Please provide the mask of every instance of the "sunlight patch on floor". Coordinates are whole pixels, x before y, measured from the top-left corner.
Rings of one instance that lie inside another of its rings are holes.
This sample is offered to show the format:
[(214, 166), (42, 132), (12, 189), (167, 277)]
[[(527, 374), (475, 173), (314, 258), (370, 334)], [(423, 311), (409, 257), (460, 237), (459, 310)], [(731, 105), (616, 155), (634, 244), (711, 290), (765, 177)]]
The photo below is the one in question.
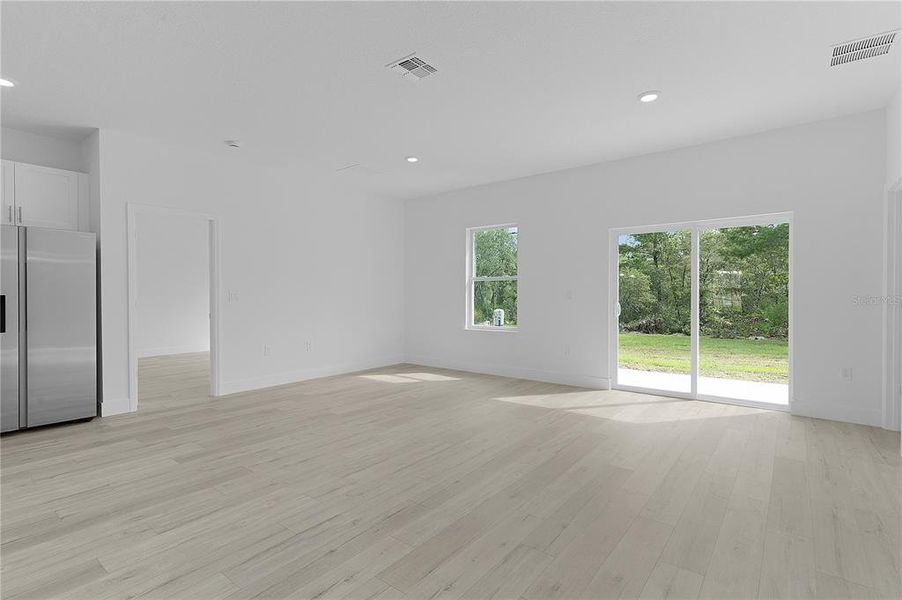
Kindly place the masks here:
[(442, 375), (434, 373), (421, 372), (423, 373), (403, 373), (398, 375), (400, 376), (410, 378), (419, 381), (459, 381), (459, 378)]
[[(562, 410), (577, 414), (627, 423), (640, 424), (667, 423), (703, 418), (713, 418), (725, 416), (725, 412), (732, 416), (760, 414), (761, 410), (757, 408), (723, 405), (614, 390), (616, 391), (589, 391), (495, 397), (494, 400), (527, 406), (556, 410)], [(694, 404), (697, 410), (688, 412), (685, 408), (687, 404)]]
[(424, 373), (381, 374), (375, 374), (359, 375), (360, 378), (389, 383), (408, 383), (427, 382), (450, 381), (458, 381), (459, 378), (442, 375), (434, 373)]
[(570, 392), (498, 397), (492, 399), (506, 402), (552, 409), (562, 409), (579, 408), (591, 406), (598, 404), (599, 400), (596, 395), (600, 392), (590, 391), (585, 391), (581, 392)]

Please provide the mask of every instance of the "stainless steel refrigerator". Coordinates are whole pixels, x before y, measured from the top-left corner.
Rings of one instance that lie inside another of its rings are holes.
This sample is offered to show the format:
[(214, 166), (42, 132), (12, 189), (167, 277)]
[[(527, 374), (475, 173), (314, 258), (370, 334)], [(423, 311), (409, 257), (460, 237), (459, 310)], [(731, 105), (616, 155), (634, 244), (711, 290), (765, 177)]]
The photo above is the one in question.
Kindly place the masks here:
[(0, 226), (0, 341), (0, 428), (3, 432), (66, 421), (90, 418), (97, 415), (96, 247), (95, 234), (29, 227)]

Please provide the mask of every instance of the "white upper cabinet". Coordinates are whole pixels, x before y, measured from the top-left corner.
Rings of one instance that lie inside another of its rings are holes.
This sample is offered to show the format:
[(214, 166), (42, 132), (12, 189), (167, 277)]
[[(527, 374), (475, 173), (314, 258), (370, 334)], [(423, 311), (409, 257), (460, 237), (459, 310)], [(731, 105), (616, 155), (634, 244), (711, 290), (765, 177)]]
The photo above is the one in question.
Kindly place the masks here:
[(0, 223), (56, 229), (81, 230), (88, 230), (88, 176), (82, 173), (22, 163), (2, 161), (2, 212)]
[(2, 204), (2, 213), (0, 213), (0, 223), (8, 225), (16, 225), (16, 214), (14, 182), (14, 163), (7, 161), (0, 162), (0, 175), (2, 175), (2, 180), (0, 180), (0, 204)]
[(20, 163), (15, 163), (15, 198), (17, 214), (17, 220), (20, 225), (60, 229), (78, 230), (79, 197), (78, 173)]

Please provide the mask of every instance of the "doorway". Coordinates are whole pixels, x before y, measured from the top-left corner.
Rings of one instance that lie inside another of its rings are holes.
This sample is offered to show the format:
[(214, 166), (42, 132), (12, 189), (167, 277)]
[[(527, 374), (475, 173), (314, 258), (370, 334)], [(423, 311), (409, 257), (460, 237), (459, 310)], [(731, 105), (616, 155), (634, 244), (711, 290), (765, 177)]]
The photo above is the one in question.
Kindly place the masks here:
[(611, 230), (611, 278), (612, 300), (611, 347), (613, 384), (616, 388), (788, 410), (791, 398), (791, 213), (620, 229)]
[(202, 400), (218, 395), (219, 384), (218, 319), (218, 223), (215, 217), (193, 212), (142, 205), (128, 205), (129, 353), (129, 396), (131, 410), (137, 410), (140, 401), (143, 409), (166, 408), (175, 403)]
[(895, 280), (894, 293), (887, 309), (894, 315), (894, 330), (895, 359), (890, 367), (890, 372), (895, 371), (895, 384), (889, 391), (887, 405), (884, 416), (890, 428), (897, 428), (902, 429), (902, 182), (895, 185), (894, 200), (896, 211), (894, 234)]
[(899, 429), (902, 424), (902, 361), (902, 180), (890, 189), (887, 200), (886, 273), (885, 296), (883, 302), (885, 325), (884, 329), (885, 357), (886, 366), (885, 370), (883, 420), (883, 427), (889, 429)]
[(895, 295), (891, 310), (895, 313), (896, 351), (895, 367), (897, 368), (895, 394), (891, 394), (890, 404), (893, 404), (893, 395), (895, 401), (896, 411), (895, 415), (889, 417), (891, 425), (902, 428), (902, 183), (896, 185), (895, 198), (896, 213), (895, 242), (895, 258), (896, 262)]

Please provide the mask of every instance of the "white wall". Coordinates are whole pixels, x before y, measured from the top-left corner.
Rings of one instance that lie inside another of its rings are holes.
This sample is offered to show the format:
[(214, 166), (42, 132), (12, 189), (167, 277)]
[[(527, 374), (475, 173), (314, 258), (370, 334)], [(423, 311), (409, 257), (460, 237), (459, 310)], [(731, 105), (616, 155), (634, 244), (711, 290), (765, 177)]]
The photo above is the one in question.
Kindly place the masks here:
[[(608, 324), (609, 228), (792, 211), (794, 221), (794, 412), (879, 425), (882, 411), (882, 308), (854, 304), (854, 296), (880, 295), (883, 283), (884, 111), (873, 112), (700, 146), (472, 188), (406, 203), (407, 324), (406, 355), (411, 362), (603, 387), (609, 379)], [(516, 333), (465, 331), (465, 228), (513, 221), (520, 225), (520, 330)], [(853, 380), (845, 383), (841, 377), (842, 367), (853, 367)]]
[(74, 171), (87, 172), (88, 168), (81, 142), (47, 136), (5, 127), (0, 130), (0, 153), (3, 159)]
[[(290, 382), (305, 378), (398, 362), (402, 359), (404, 330), (403, 297), (404, 210), (402, 202), (365, 196), (341, 188), (338, 179), (305, 173), (301, 167), (273, 169), (248, 165), (227, 149), (207, 154), (167, 145), (114, 130), (101, 130), (101, 223), (104, 389), (104, 415), (128, 410), (126, 204), (130, 202), (180, 208), (218, 215), (221, 219), (222, 261), (222, 364), (224, 393)], [(226, 302), (228, 290), (234, 291), (237, 301)], [(271, 356), (263, 356), (264, 344), (272, 347)], [(305, 350), (308, 339), (313, 349)]]
[(203, 219), (148, 212), (141, 212), (136, 217), (137, 316), (136, 323), (136, 348), (139, 357), (209, 351), (209, 241), (208, 222)]

